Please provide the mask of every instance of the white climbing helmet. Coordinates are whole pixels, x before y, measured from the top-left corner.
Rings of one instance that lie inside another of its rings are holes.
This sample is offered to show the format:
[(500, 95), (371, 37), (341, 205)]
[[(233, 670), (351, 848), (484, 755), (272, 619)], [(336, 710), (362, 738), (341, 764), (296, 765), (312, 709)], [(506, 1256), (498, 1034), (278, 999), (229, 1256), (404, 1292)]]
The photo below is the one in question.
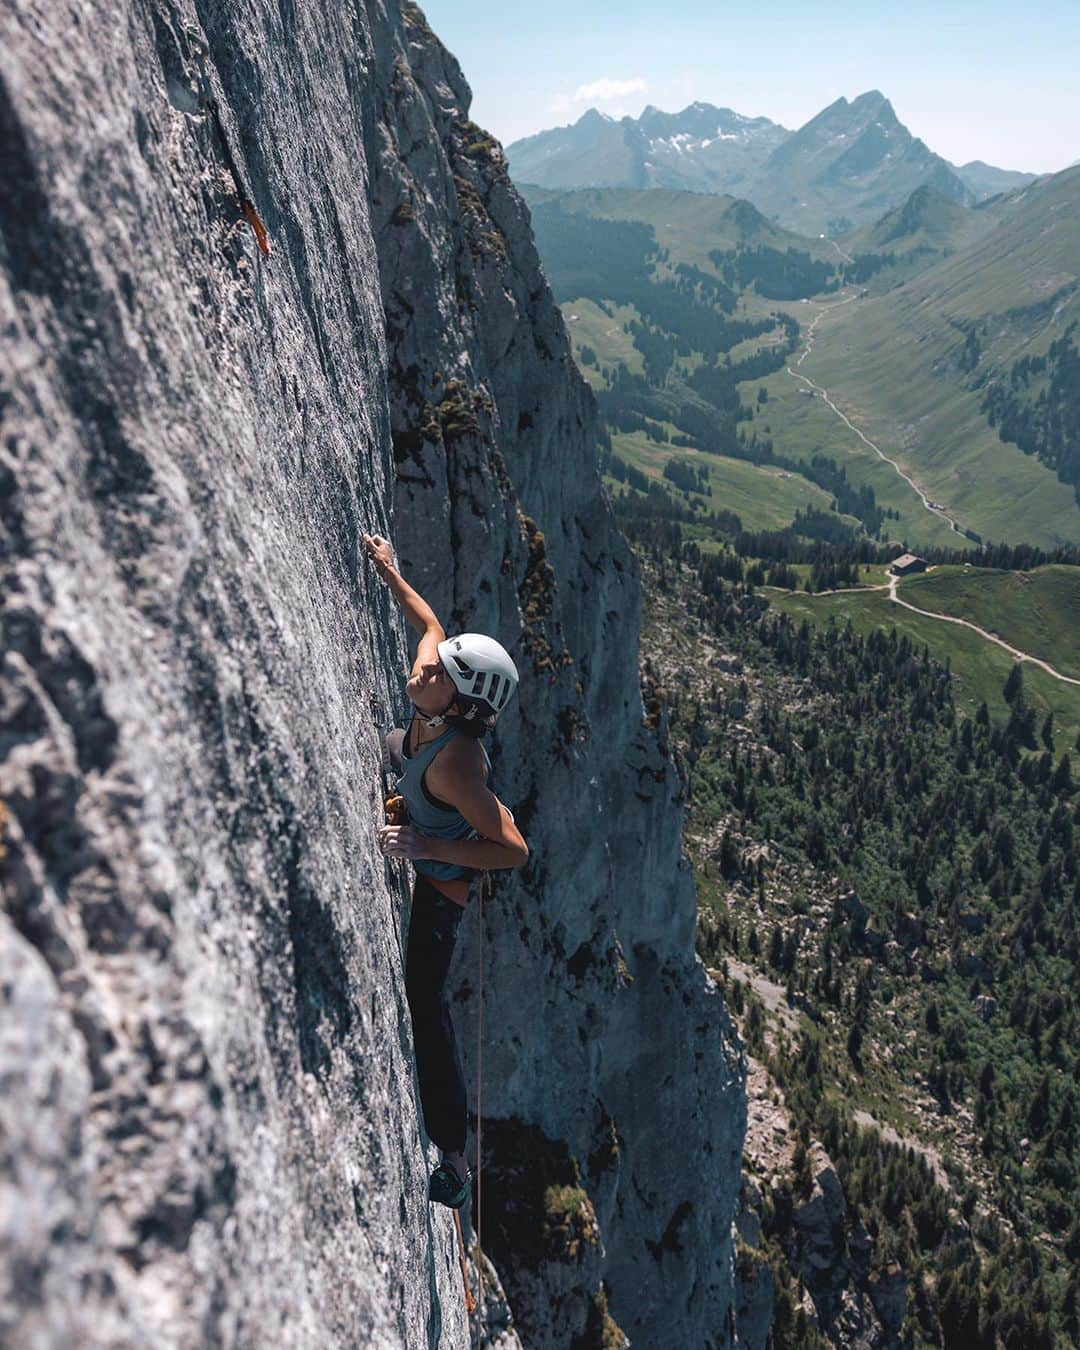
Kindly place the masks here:
[(465, 633), (439, 642), (437, 650), (442, 663), (462, 699), (465, 718), (497, 716), (509, 701), (518, 683), (518, 672), (510, 655), (500, 643), (483, 634)]

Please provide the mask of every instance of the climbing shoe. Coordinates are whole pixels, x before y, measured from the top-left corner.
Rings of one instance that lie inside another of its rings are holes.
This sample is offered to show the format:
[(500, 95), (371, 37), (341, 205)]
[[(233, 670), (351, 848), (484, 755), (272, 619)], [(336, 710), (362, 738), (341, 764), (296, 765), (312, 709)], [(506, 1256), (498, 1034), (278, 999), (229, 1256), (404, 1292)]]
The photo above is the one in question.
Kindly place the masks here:
[(438, 1165), (432, 1174), (429, 1183), (429, 1200), (459, 1210), (464, 1204), (469, 1195), (472, 1173), (468, 1169), (464, 1181), (450, 1165), (444, 1162)]

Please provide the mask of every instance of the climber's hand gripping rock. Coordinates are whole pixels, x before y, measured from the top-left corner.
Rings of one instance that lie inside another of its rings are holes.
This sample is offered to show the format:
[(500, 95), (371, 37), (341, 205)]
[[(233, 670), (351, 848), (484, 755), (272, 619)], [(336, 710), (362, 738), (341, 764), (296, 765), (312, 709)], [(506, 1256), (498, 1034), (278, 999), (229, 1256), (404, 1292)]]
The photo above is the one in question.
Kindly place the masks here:
[(386, 539), (380, 536), (363, 534), (363, 542), (367, 552), (381, 574), (385, 574), (386, 569), (393, 568), (394, 558), (392, 546)]
[(384, 855), (391, 858), (418, 859), (430, 857), (430, 846), (432, 841), (414, 828), (406, 825), (386, 825), (381, 828), (378, 835), (380, 849)]

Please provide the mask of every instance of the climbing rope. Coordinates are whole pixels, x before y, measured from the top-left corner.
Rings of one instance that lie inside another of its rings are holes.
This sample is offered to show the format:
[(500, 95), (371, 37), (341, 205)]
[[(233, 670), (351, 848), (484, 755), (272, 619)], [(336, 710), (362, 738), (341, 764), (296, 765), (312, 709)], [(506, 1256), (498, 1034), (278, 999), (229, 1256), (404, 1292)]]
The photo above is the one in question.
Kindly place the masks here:
[(477, 1051), (476, 1128), (476, 1197), (475, 1225), (476, 1232), (477, 1314), (476, 1346), (482, 1345), (480, 1337), (483, 1295), (481, 1261), (482, 1187), (482, 1021), (483, 999), (483, 951), (484, 929), (483, 901), (490, 882), (490, 873), (485, 871), (480, 884), (478, 899), (478, 916), (479, 930), (477, 947), (478, 951)]

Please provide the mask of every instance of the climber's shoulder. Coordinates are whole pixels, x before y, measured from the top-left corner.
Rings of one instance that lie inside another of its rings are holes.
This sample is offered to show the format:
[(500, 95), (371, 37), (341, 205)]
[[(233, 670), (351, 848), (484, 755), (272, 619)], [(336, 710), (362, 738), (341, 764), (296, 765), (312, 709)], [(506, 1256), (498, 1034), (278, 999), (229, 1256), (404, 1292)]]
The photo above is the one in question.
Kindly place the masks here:
[(466, 735), (456, 735), (450, 739), (434, 758), (428, 772), (428, 777), (434, 787), (438, 786), (471, 785), (477, 781), (485, 782), (488, 774), (488, 761), (484, 748), (478, 740)]
[(484, 748), (480, 741), (468, 735), (460, 734), (451, 738), (437, 756), (435, 762), (451, 770), (470, 773), (479, 770), (486, 770), (487, 758)]

